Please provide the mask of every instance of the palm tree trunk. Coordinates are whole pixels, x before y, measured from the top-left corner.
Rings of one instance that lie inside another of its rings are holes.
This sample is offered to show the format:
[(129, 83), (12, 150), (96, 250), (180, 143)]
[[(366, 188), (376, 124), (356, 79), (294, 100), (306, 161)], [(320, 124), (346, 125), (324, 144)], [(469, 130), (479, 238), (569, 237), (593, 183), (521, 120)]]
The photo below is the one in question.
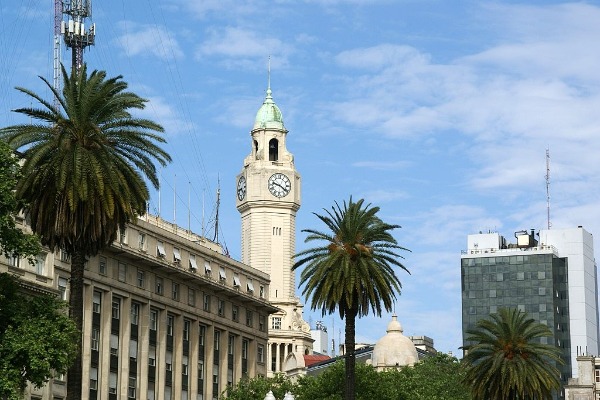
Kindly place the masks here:
[[(83, 317), (83, 281), (85, 258), (85, 253), (77, 248), (71, 256), (71, 266), (70, 289), (69, 301), (70, 311), (70, 316), (74, 321), (78, 330), (83, 333), (82, 325)], [(80, 340), (77, 344), (77, 355), (67, 374), (67, 395), (66, 400), (78, 400), (83, 398), (82, 393), (82, 345)]]
[(355, 400), (355, 330), (356, 310), (351, 309), (346, 312), (345, 331), (345, 348), (346, 352), (345, 359), (345, 400)]

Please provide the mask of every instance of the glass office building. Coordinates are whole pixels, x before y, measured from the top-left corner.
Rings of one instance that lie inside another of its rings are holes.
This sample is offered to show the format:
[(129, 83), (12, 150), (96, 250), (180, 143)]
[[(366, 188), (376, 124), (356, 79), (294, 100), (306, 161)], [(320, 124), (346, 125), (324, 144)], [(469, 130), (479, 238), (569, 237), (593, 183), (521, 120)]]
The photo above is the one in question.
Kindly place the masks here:
[(515, 234), (516, 243), (510, 243), (498, 233), (482, 233), (468, 236), (468, 249), (462, 252), (461, 261), (463, 345), (466, 330), (475, 326), (477, 321), (488, 316), (501, 308), (517, 308), (526, 312), (536, 320), (547, 325), (553, 333), (553, 338), (542, 338), (543, 342), (554, 344), (562, 350), (565, 364), (560, 367), (563, 382), (577, 374), (576, 356), (584, 354), (598, 354), (598, 317), (596, 272), (591, 235), (580, 227), (575, 229), (532, 232), (521, 231)]

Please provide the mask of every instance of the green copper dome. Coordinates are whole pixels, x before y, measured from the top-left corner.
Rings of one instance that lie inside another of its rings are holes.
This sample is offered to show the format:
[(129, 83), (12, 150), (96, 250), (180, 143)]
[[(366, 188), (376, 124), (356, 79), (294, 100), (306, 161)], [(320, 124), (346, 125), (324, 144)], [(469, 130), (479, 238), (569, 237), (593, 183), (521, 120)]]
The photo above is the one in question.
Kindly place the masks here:
[(279, 108), (275, 103), (271, 95), (272, 93), (269, 84), (266, 97), (262, 105), (258, 111), (256, 116), (254, 125), (254, 129), (261, 128), (266, 128), (285, 129), (284, 126), (282, 114)]

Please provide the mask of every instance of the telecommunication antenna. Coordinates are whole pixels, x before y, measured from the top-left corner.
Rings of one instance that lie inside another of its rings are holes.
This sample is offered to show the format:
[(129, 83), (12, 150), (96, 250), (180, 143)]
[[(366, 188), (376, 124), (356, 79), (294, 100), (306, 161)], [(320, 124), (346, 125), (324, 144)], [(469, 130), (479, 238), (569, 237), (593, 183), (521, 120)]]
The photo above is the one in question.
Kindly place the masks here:
[(220, 197), (220, 179), (218, 179), (218, 184), (216, 196), (217, 197), (216, 201), (216, 205), (215, 224), (214, 231), (213, 242), (218, 243), (219, 243), (219, 219)]
[(548, 231), (551, 227), (550, 214), (550, 191), (549, 193), (550, 185), (550, 160), (549, 149), (546, 149), (546, 177), (545, 175), (546, 183), (547, 207), (547, 227)]
[[(62, 21), (63, 7), (62, 0), (54, 0), (54, 27), (53, 60), (53, 88), (58, 92), (60, 92), (61, 86), (61, 43), (61, 33)], [(55, 97), (53, 104), (55, 109), (58, 110), (59, 106), (58, 98)]]
[(91, 0), (55, 0), (55, 12), (58, 7), (57, 3), (59, 3), (63, 13), (69, 16), (68, 21), (62, 21), (60, 31), (63, 36), (66, 46), (72, 50), (72, 69), (78, 71), (83, 64), (83, 50), (89, 46), (94, 45), (96, 30), (95, 23), (92, 23), (88, 31), (85, 28), (85, 20), (91, 17)]

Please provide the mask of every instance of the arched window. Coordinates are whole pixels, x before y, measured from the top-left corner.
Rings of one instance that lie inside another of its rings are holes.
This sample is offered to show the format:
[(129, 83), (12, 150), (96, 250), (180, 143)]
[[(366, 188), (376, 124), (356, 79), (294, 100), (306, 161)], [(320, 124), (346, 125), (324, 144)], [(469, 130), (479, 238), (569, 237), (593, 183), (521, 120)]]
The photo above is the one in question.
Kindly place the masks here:
[(255, 140), (253, 141), (255, 154), (258, 153), (258, 142)]
[(269, 142), (269, 161), (278, 161), (278, 140), (276, 139), (271, 139)]

